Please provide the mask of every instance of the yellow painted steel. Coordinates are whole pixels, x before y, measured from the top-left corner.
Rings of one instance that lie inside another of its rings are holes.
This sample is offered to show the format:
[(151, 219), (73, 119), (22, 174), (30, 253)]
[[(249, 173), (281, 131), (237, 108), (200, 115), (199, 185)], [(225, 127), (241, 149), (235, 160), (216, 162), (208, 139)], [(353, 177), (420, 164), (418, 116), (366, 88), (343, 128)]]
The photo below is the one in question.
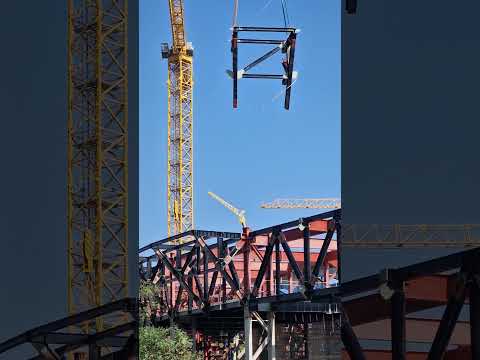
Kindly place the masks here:
[(168, 137), (167, 182), (167, 224), (169, 236), (184, 232), (193, 229), (194, 225), (193, 202), (193, 77), (193, 58), (190, 46), (186, 41), (185, 34), (183, 0), (169, 0), (170, 17), (173, 42), (168, 54)]
[(246, 228), (247, 224), (246, 223), (245, 210), (240, 210), (219, 196), (212, 192), (208, 192), (208, 196), (209, 195), (216, 200), (235, 215), (238, 219), (243, 228)]
[[(72, 314), (108, 303), (128, 296), (128, 91), (128, 61), (127, 33), (128, 7), (127, 0), (68, 0), (68, 168), (67, 173), (68, 208), (67, 212), (68, 232), (68, 312)], [(77, 331), (90, 333), (111, 327), (123, 321), (124, 317), (113, 315), (82, 325)]]

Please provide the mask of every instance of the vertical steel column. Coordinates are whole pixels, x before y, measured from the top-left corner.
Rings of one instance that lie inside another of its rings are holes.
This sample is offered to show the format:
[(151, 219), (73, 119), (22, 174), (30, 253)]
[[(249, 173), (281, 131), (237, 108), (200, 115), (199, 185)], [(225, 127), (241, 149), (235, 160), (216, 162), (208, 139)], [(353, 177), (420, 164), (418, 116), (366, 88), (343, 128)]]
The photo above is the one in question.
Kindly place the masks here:
[(237, 92), (238, 86), (238, 33), (236, 29), (234, 27), (232, 35), (232, 39), (231, 50), (233, 54), (232, 66), (233, 74), (233, 108), (237, 108), (238, 104), (237, 100), (238, 96)]
[(403, 289), (397, 289), (393, 295), (391, 299), (391, 336), (392, 356), (392, 360), (406, 360), (406, 331), (405, 316), (406, 312), (405, 305), (405, 294)]
[(209, 297), (208, 293), (209, 289), (208, 278), (208, 254), (206, 250), (204, 248), (203, 253), (203, 268), (204, 274), (203, 273), (204, 300), (205, 304), (209, 303), (208, 299)]
[(342, 234), (341, 227), (342, 227), (341, 223), (340, 218), (334, 218), (336, 231), (337, 235), (337, 278), (338, 284), (340, 287), (342, 279), (341, 273), (342, 275), (342, 268), (341, 264), (342, 260), (342, 241), (343, 243)]
[(98, 347), (96, 343), (92, 343), (90, 344), (89, 345), (89, 353), (88, 351), (89, 356), (89, 360), (99, 360), (101, 356), (100, 348)]
[(309, 324), (308, 320), (305, 320), (304, 318), (304, 339), (305, 359), (310, 359), (309, 348)]
[(275, 313), (272, 311), (268, 313), (268, 360), (276, 360), (276, 336), (275, 317)]
[(480, 359), (480, 288), (474, 276), (474, 280), (471, 285), (470, 290), (470, 321), (471, 343), (471, 353), (472, 359)]
[(253, 360), (253, 345), (252, 320), (252, 316), (249, 310), (248, 306), (247, 304), (244, 308), (244, 326), (245, 348), (245, 360)]
[(310, 282), (311, 278), (311, 258), (310, 241), (310, 237), (309, 224), (307, 224), (303, 230), (304, 248), (304, 285), (306, 290), (308, 290), (311, 286)]
[(281, 290), (280, 286), (281, 280), (281, 269), (280, 246), (279, 239), (277, 236), (275, 244), (275, 260), (276, 266), (275, 271), (276, 291), (276, 295), (280, 295), (280, 290)]
[(245, 242), (243, 254), (243, 263), (244, 267), (243, 276), (243, 287), (244, 293), (247, 298), (250, 296), (251, 287), (250, 268), (250, 262), (251, 240), (247, 237), (245, 237)]
[[(218, 239), (217, 237), (218, 253), (218, 258), (223, 260), (225, 256), (225, 249), (223, 240), (224, 239), (219, 237)], [(222, 297), (222, 301), (225, 302), (226, 300), (226, 281), (224, 276), (223, 275), (221, 281)]]

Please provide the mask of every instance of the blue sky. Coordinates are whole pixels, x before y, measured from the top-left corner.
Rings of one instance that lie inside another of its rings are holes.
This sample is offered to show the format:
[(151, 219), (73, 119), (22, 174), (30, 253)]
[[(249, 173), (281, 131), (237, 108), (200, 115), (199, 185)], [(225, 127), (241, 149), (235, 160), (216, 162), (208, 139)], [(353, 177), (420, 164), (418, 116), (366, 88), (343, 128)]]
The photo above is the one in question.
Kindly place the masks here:
[[(248, 225), (254, 229), (313, 214), (321, 211), (303, 210), (268, 210), (259, 208), (261, 203), (275, 198), (318, 197), (340, 197), (340, 2), (328, 0), (297, 0), (288, 2), (290, 25), (302, 29), (297, 41), (295, 67), (299, 74), (297, 82), (292, 87), (291, 110), (283, 110), (283, 96), (280, 81), (243, 79), (239, 84), (239, 109), (232, 109), (232, 83), (224, 71), (231, 68), (230, 42), (233, 8), (233, 1), (201, 1), (185, 0), (186, 41), (191, 41), (195, 49), (194, 62), (194, 182), (195, 228), (209, 230), (240, 231), (240, 224), (231, 213), (207, 195), (207, 191), (213, 191), (246, 212)], [(166, 215), (167, 63), (161, 58), (160, 43), (171, 42), (167, 0), (141, 0), (140, 5), (140, 246), (165, 237), (167, 232)], [(238, 24), (242, 26), (284, 26), (280, 0), (239, 0)], [(240, 64), (244, 65), (272, 48), (255, 45), (245, 45), (239, 49)], [(279, 54), (257, 69), (278, 73), (281, 69), (281, 56)]]

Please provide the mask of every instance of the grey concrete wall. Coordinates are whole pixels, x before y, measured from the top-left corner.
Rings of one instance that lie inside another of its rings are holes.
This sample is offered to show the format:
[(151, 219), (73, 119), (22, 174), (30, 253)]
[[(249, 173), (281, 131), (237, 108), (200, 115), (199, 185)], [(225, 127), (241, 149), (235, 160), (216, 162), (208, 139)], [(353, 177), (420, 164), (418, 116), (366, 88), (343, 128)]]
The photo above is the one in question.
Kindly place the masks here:
[[(67, 42), (66, 1), (57, 0), (45, 2), (29, 1), (10, 1), (2, 4), (0, 27), (0, 37), (2, 45), (0, 98), (2, 126), (0, 146), (0, 161), (2, 168), (0, 179), (0, 196), (2, 204), (0, 215), (1, 240), (0, 261), (1, 288), (0, 293), (0, 342), (20, 332), (67, 315), (66, 295), (67, 291), (66, 250), (66, 166)], [(129, 144), (130, 158), (129, 162), (130, 246), (130, 274), (136, 281), (138, 238), (138, 2), (130, 0), (129, 23), (130, 87), (129, 92), (130, 132)], [(1, 359), (25, 359), (25, 351), (0, 355)], [(138, 290), (137, 282), (131, 281), (131, 292), (134, 296)]]
[[(480, 9), (480, 3), (466, 0), (452, 2), (444, 0), (405, 1), (359, 0), (357, 15), (342, 14), (342, 201), (344, 222), (373, 224), (414, 223), (446, 224), (451, 223), (480, 223), (480, 214), (477, 209), (480, 202), (480, 168), (477, 164), (480, 144), (477, 138), (480, 130), (478, 96), (480, 49), (478, 45), (480, 38), (477, 15)], [(448, 251), (442, 249), (381, 251), (345, 249), (342, 263), (344, 280), (373, 272), (384, 266), (397, 266), (440, 255)]]

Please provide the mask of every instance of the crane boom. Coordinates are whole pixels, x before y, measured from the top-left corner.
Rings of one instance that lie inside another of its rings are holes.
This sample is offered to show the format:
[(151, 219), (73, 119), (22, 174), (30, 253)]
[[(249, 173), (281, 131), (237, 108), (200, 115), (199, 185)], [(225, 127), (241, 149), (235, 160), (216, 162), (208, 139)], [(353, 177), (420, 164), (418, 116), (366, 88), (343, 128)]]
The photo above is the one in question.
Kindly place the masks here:
[(271, 202), (262, 204), (260, 208), (271, 209), (298, 209), (302, 208), (323, 209), (336, 209), (341, 207), (341, 203), (340, 199), (332, 198), (312, 198), (308, 199), (276, 199)]
[(184, 11), (183, 0), (168, 0), (172, 35), (172, 47), (165, 43), (161, 45), (162, 57), (168, 59), (168, 79), (167, 83), (168, 91), (168, 132), (167, 185), (167, 227), (169, 236), (188, 231), (193, 229), (194, 225), (193, 198), (193, 73), (193, 48), (190, 43), (186, 42), (184, 18)]
[(216, 200), (226, 208), (236, 215), (239, 221), (244, 229), (246, 226), (245, 210), (240, 210), (235, 207), (217, 195), (212, 192), (208, 192), (208, 196), (209, 195)]

